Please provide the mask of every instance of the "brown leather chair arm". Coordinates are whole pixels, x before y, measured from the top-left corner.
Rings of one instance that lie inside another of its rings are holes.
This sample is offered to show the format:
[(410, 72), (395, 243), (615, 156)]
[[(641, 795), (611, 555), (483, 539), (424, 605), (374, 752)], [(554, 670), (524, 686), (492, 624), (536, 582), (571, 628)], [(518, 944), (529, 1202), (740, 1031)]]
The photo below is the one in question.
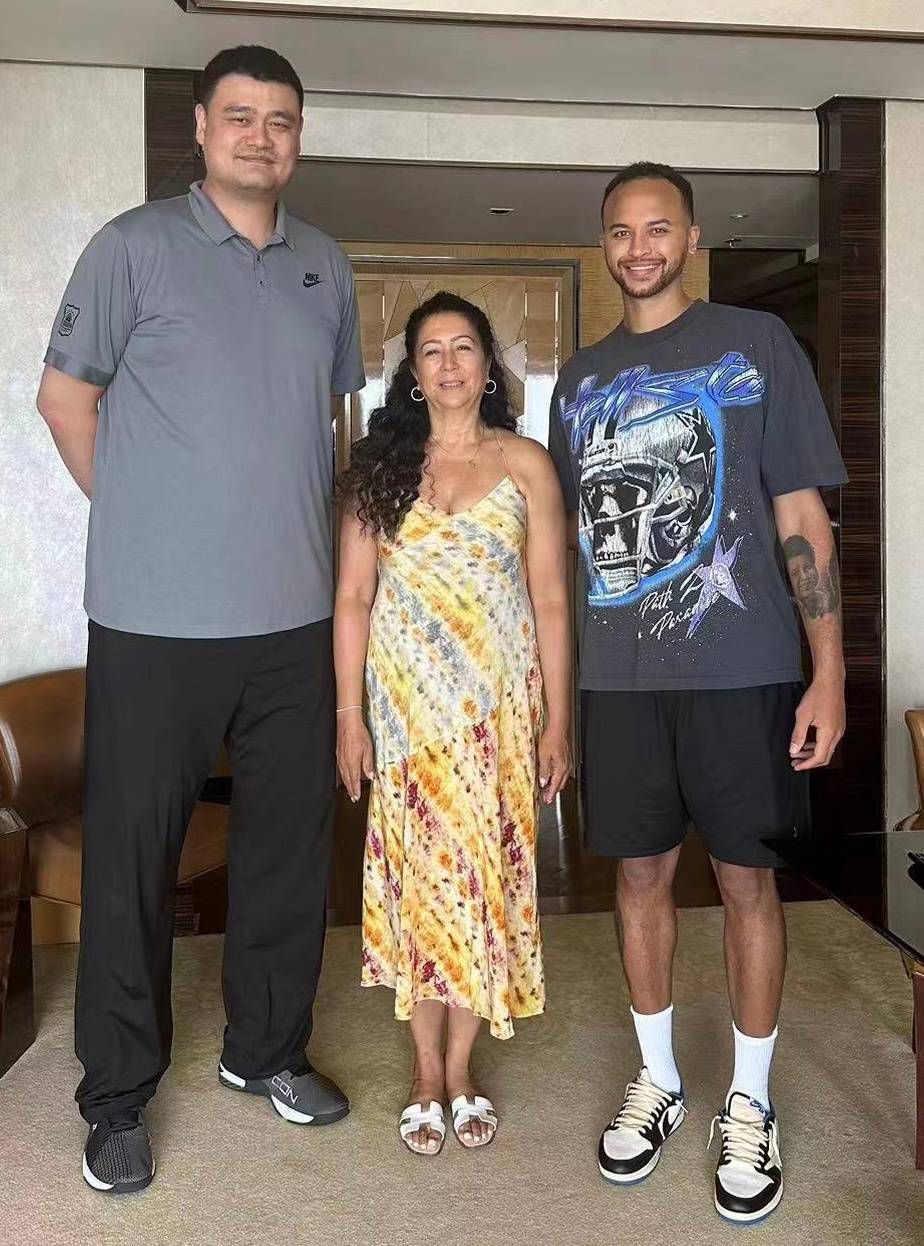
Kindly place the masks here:
[(910, 709), (905, 712), (905, 720), (911, 737), (919, 794), (918, 823), (913, 829), (920, 829), (924, 822), (924, 709)]
[(0, 832), (73, 816), (82, 810), (85, 672), (83, 667), (26, 677), (0, 686)]

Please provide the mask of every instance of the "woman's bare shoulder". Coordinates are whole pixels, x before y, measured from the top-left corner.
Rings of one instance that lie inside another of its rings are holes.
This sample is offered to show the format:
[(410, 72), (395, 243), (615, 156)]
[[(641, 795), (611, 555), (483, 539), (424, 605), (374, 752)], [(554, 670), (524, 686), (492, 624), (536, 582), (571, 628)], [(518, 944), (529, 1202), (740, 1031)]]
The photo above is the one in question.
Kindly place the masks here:
[(527, 479), (535, 479), (554, 469), (551, 458), (546, 448), (537, 439), (506, 430), (497, 430), (505, 454), (514, 472), (522, 475)]

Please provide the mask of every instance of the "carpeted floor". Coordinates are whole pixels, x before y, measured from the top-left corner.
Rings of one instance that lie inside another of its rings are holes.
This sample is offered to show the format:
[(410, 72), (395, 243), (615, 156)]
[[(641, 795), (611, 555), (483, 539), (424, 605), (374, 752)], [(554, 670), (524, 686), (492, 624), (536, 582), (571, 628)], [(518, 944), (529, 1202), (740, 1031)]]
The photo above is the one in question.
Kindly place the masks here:
[[(741, 1241), (711, 1208), (712, 1164), (704, 1143), (730, 1074), (731, 1042), (722, 963), (720, 910), (682, 911), (675, 994), (678, 1058), (687, 1086), (690, 1116), (648, 1183), (626, 1190), (610, 1189), (596, 1173), (597, 1134), (636, 1069), (636, 1050), (609, 915), (550, 917), (544, 923), (550, 1002), (546, 1016), (521, 1022), (511, 1043), (482, 1037), (477, 1051), (483, 1084), (498, 1105), (502, 1124), (494, 1145), (480, 1153), (466, 1153), (451, 1136), (437, 1159), (414, 1157), (401, 1147), (394, 1127), (408, 1080), (408, 1030), (391, 1019), (391, 993), (358, 987), (358, 930), (339, 928), (330, 933), (311, 1056), (346, 1087), (354, 1104), (350, 1118), (327, 1129), (300, 1128), (282, 1122), (265, 1101), (223, 1091), (214, 1076), (223, 1019), (218, 981), (222, 939), (213, 936), (176, 942), (174, 1063), (148, 1113), (158, 1156), (158, 1178), (143, 1195), (110, 1200), (87, 1189), (78, 1170), (85, 1131), (71, 1098), (80, 1071), (72, 1052), (73, 948), (44, 949), (39, 955), (40, 1039), (0, 1084), (0, 1240), (11, 1245), (248, 1246), (303, 1243), (321, 1246), (469, 1246), (604, 1246)], [(924, 1242), (924, 1175), (913, 1170), (914, 1064), (908, 1041), (912, 997), (897, 954), (832, 903), (805, 903), (789, 907), (790, 965), (774, 1084), (789, 1191), (772, 1219), (750, 1231), (766, 1246), (883, 1246)]]

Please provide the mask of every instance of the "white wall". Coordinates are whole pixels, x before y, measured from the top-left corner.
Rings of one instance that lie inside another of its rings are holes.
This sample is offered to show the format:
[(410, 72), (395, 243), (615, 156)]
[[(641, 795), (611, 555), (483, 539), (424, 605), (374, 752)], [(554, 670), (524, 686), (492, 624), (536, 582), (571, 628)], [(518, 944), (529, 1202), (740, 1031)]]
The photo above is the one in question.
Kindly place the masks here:
[(85, 662), (86, 622), (82, 607), (84, 551), (88, 505), (59, 460), (34, 401), (52, 321), (74, 262), (88, 239), (107, 219), (144, 199), (143, 72), (139, 70), (0, 63), (0, 114), (3, 118), (3, 138), (0, 144), (0, 570), (0, 681)]
[[(717, 22), (715, 33), (682, 34), (661, 31), (527, 25), (486, 25), (477, 21), (404, 21), (282, 15), (254, 11), (252, 2), (236, 13), (203, 4), (190, 14), (168, 0), (1, 0), (0, 55), (15, 61), (200, 69), (222, 47), (254, 43), (276, 47), (292, 61), (309, 90), (469, 99), (813, 109), (832, 96), (924, 98), (920, 43), (776, 36), (768, 30), (757, 39), (728, 33), (729, 23), (850, 28), (922, 28), (924, 7), (919, 0), (655, 0), (572, 0), (608, 20), (640, 13), (652, 21), (674, 9), (686, 22)], [(483, 7), (536, 12), (536, 0), (484, 0)], [(444, 15), (464, 11), (470, 0), (421, 0)], [(410, 0), (380, 0), (380, 8), (410, 9)], [(355, 0), (339, 0), (341, 13), (362, 8)]]
[(818, 126), (813, 111), (738, 108), (685, 108), (435, 99), (401, 99), (373, 96), (307, 94), (301, 153), (306, 156), (334, 159), (613, 169), (640, 159), (656, 160), (689, 170), (738, 170), (745, 164), (749, 171), (815, 171), (818, 167)]
[(924, 146), (924, 103), (889, 101), (886, 106), (885, 188), (884, 470), (885, 561), (886, 763), (887, 828), (918, 806), (913, 760), (903, 715), (906, 708), (924, 706), (924, 402), (921, 383), (921, 363), (924, 332), (921, 309), (924, 298), (924, 244), (921, 233), (921, 205), (924, 200), (924, 170), (918, 157)]
[[(733, 5), (727, 0), (698, 0), (694, 6), (687, 0), (609, 0), (604, 7), (596, 0), (454, 0), (450, 13), (486, 17), (509, 16), (527, 21), (574, 21), (682, 25), (697, 27), (777, 29), (837, 31), (883, 31), (908, 32), (924, 30), (924, 21), (905, 0), (827, 0), (823, 6), (816, 0), (737, 0)], [(406, 13), (446, 16), (448, 7), (429, 0), (311, 0), (313, 10), (379, 13), (400, 11)], [(305, 8), (305, 0), (222, 0), (226, 9), (238, 8), (251, 13), (263, 8), (278, 12), (290, 8), (296, 11)]]

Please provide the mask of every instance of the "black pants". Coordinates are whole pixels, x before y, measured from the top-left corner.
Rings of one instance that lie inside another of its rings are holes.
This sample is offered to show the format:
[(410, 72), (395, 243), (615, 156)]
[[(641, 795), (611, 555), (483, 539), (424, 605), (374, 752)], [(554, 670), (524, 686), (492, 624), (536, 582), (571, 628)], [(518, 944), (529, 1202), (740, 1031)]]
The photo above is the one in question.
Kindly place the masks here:
[(172, 1034), (171, 977), (173, 903), (179, 859), (191, 810), (224, 738), (234, 766), (234, 788), (229, 834), (229, 907), (222, 980), (227, 1018), (222, 1061), (231, 1071), (248, 1078), (267, 1076), (303, 1061), (322, 956), (334, 799), (334, 686), (330, 620), (265, 636), (222, 639), (173, 639), (119, 632), (90, 623), (87, 675), (85, 815), (81, 938), (76, 1007), (76, 1052), (86, 1071), (76, 1095), (83, 1117), (91, 1123), (120, 1108), (144, 1105), (169, 1064)]

